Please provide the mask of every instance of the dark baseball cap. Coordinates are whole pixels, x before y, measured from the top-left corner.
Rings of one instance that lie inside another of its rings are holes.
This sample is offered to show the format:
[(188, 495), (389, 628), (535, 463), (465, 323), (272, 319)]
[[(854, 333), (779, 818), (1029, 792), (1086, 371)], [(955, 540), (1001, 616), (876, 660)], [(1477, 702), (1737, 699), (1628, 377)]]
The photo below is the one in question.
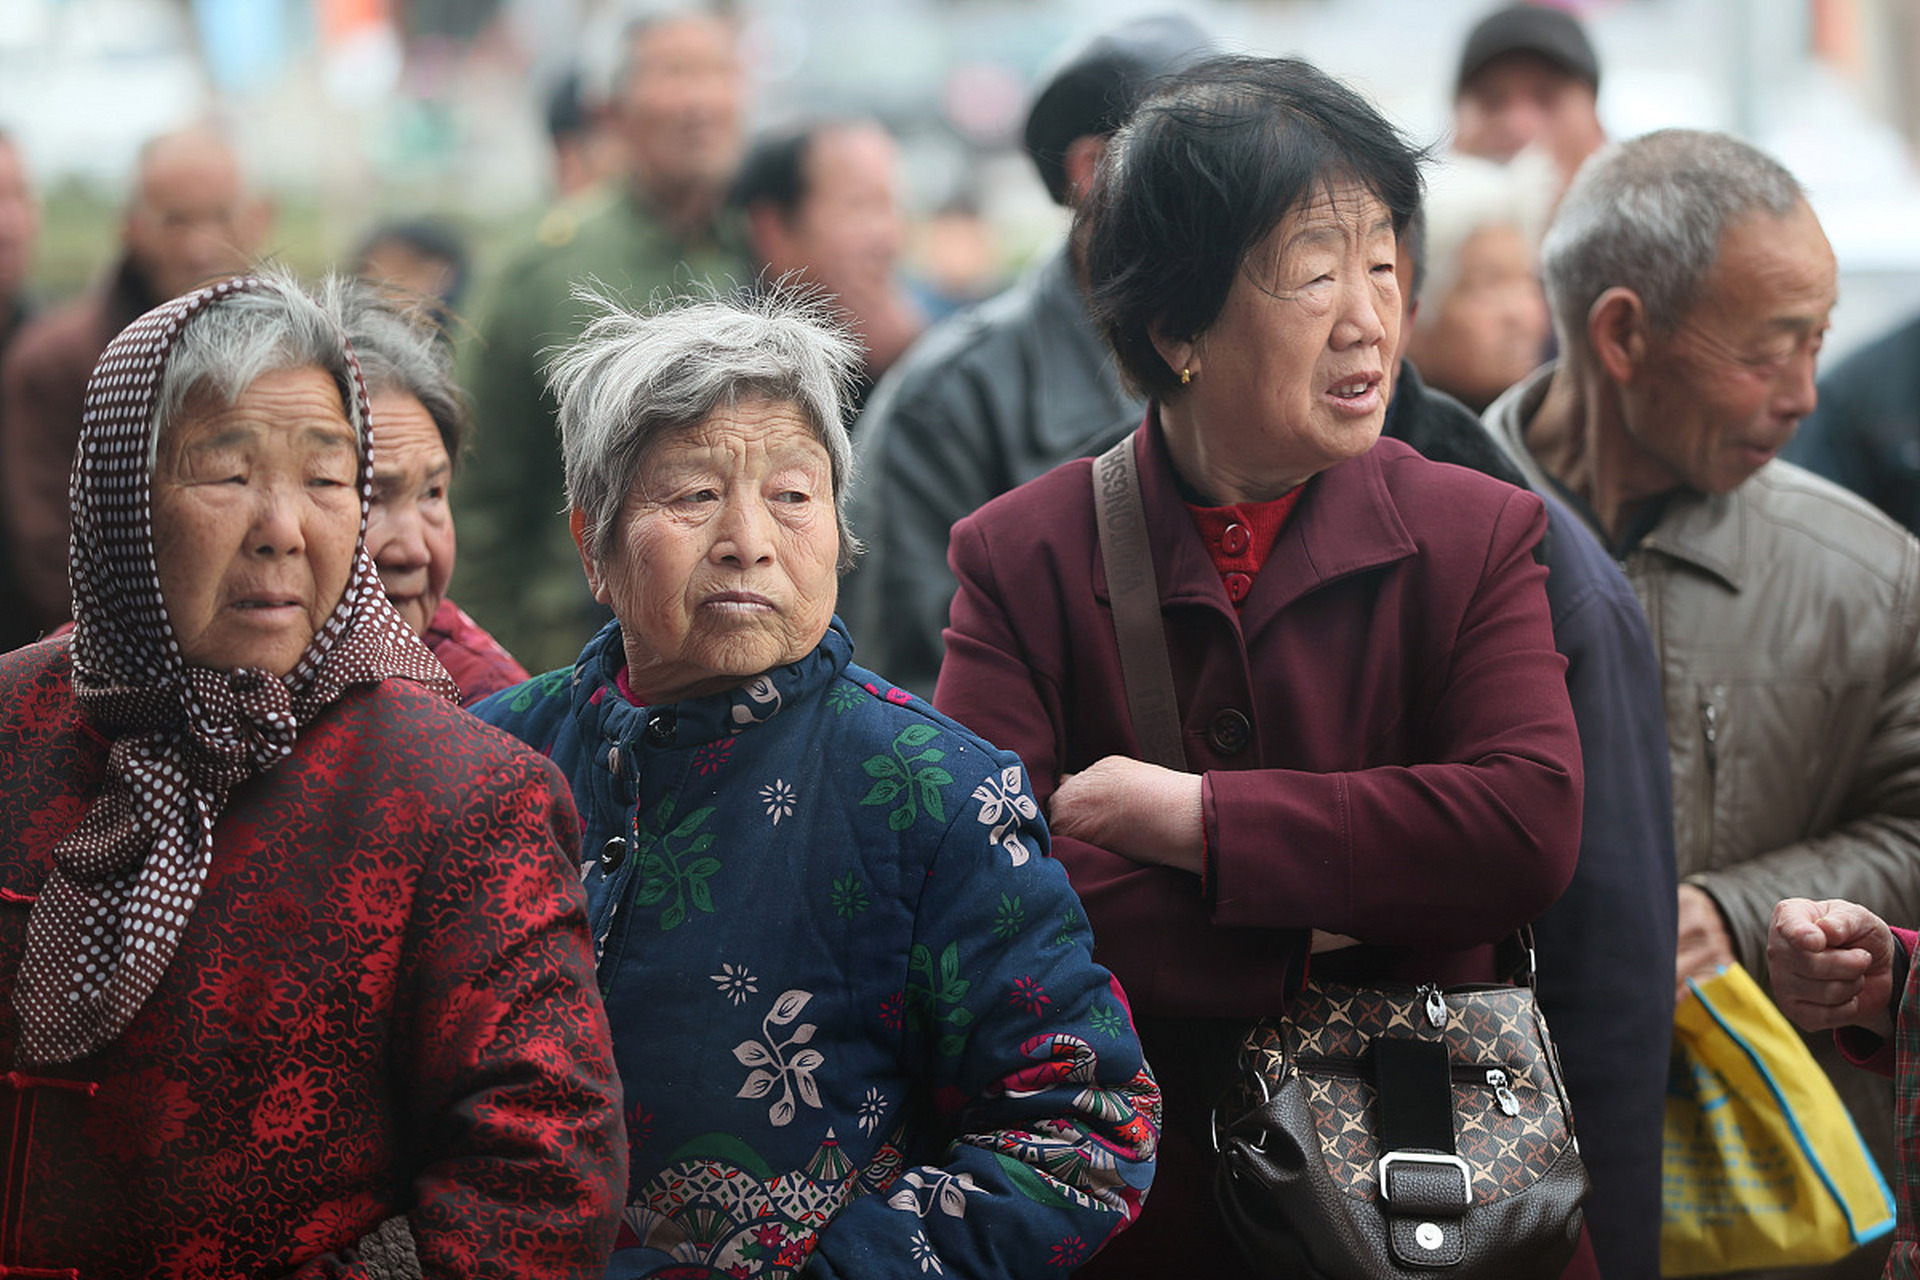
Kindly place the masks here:
[(1068, 148), (1081, 136), (1111, 134), (1126, 122), (1147, 86), (1157, 77), (1176, 71), (1210, 50), (1210, 38), (1196, 23), (1180, 14), (1163, 14), (1132, 20), (1067, 51), (1043, 79), (1025, 122), (1024, 145), (1056, 202), (1066, 204), (1067, 186), (1065, 159)]
[(1497, 58), (1513, 53), (1528, 53), (1546, 60), (1597, 92), (1600, 74), (1597, 56), (1580, 22), (1564, 10), (1528, 4), (1517, 4), (1492, 12), (1473, 29), (1465, 43), (1456, 80), (1455, 97), (1460, 96), (1474, 76)]

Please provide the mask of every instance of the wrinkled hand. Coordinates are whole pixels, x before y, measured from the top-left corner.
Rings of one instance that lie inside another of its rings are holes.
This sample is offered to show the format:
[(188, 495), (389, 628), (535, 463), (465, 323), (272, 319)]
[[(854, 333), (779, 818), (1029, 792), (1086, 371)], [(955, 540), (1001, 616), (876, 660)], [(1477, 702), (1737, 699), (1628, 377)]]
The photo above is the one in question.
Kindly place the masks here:
[(1706, 979), (1737, 960), (1724, 920), (1710, 895), (1691, 885), (1681, 885), (1678, 890), (1678, 942), (1676, 962), (1676, 1000), (1687, 996), (1687, 978)]
[(1889, 1038), (1894, 1033), (1892, 970), (1895, 942), (1887, 924), (1864, 907), (1842, 900), (1785, 899), (1776, 905), (1769, 928), (1767, 954), (1774, 999), (1786, 1017), (1807, 1031), (1821, 1031), (1856, 1024)]
[(1201, 775), (1179, 772), (1122, 756), (1107, 756), (1077, 773), (1065, 775), (1048, 803), (1048, 824), (1053, 834), (1083, 840), (1139, 863), (1167, 865), (1197, 874), (1201, 873), (1205, 840)]

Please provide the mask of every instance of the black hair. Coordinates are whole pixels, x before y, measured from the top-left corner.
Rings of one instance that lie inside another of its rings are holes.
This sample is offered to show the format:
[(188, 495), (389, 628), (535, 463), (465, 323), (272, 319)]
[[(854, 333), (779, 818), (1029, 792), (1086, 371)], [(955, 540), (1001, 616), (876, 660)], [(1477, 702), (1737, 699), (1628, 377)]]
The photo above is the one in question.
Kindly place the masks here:
[(1354, 181), (1387, 206), (1397, 236), (1421, 200), (1420, 151), (1356, 92), (1300, 59), (1233, 56), (1211, 58), (1167, 79), (1110, 143), (1090, 198), (1078, 215), (1087, 228), (1087, 260), (1093, 312), (1128, 382), (1146, 395), (1164, 399), (1181, 385), (1153, 344), (1153, 333), (1184, 342), (1205, 332), (1218, 316), (1248, 253), (1293, 210), (1335, 181)]
[(549, 139), (554, 143), (588, 132), (590, 125), (589, 114), (584, 96), (583, 77), (576, 68), (564, 73), (550, 90), (545, 102), (544, 118)]
[(430, 300), (442, 314), (456, 310), (464, 298), (471, 274), (471, 262), (464, 235), (452, 224), (436, 218), (423, 217), (381, 223), (367, 234), (354, 254), (354, 263), (363, 265), (375, 250), (386, 244), (398, 244), (419, 256), (447, 264), (449, 278), (440, 298)]
[(773, 205), (784, 218), (792, 218), (808, 195), (807, 162), (815, 140), (823, 132), (839, 123), (835, 121), (820, 121), (783, 128), (763, 134), (754, 140), (742, 161), (727, 195), (727, 205), (743, 210), (762, 203)]

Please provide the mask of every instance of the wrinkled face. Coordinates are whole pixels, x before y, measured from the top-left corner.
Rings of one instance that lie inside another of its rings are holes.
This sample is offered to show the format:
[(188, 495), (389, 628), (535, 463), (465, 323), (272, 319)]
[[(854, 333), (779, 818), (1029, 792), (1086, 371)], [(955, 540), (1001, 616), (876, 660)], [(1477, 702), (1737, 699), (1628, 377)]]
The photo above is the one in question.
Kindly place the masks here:
[(1204, 457), (1203, 474), (1187, 477), (1222, 502), (1275, 497), (1336, 462), (1367, 452), (1382, 430), (1402, 302), (1396, 281), (1396, 240), (1390, 212), (1380, 200), (1355, 183), (1335, 183), (1287, 215), (1246, 257), (1217, 319), (1192, 345), (1192, 354), (1162, 346), (1172, 369), (1191, 368), (1193, 382), (1162, 409), (1167, 431), (1192, 433), (1189, 448), (1176, 447), (1176, 458)]
[(26, 172), (17, 148), (9, 141), (0, 140), (0, 301), (9, 300), (24, 284), (30, 265), (39, 225), (38, 207), (28, 183)]
[(1644, 359), (1622, 387), (1626, 432), (1637, 449), (1638, 483), (1646, 491), (1659, 492), (1682, 486), (1711, 495), (1735, 488), (1779, 453), (1815, 403), (1815, 365), (1836, 296), (1836, 261), (1812, 210), (1803, 203), (1782, 219), (1763, 212), (1734, 224), (1722, 236), (1719, 255), (1687, 317), (1670, 334), (1646, 336)]
[(448, 494), (452, 473), (451, 460), (434, 421), (418, 400), (405, 392), (388, 390), (372, 397), (373, 496), (368, 518), (366, 546), (378, 569), (389, 600), (416, 634), (424, 634), (445, 593), (455, 564), (456, 541)]
[(1542, 57), (1526, 52), (1513, 52), (1492, 60), (1473, 76), (1455, 101), (1454, 146), (1462, 153), (1505, 164), (1528, 146), (1538, 146), (1551, 155), (1565, 180), (1570, 180), (1583, 161), (1603, 144), (1606, 136), (1598, 120), (1596, 94), (1582, 81)]
[(860, 124), (824, 130), (814, 138), (806, 159), (806, 198), (775, 237), (766, 261), (775, 276), (796, 269), (834, 295), (854, 302), (886, 292), (906, 236), (896, 182), (897, 149), (889, 136), (878, 126)]
[(1455, 274), (1446, 290), (1426, 300), (1408, 346), (1409, 357), (1430, 385), (1453, 395), (1479, 411), (1541, 362), (1551, 327), (1550, 314), (1526, 238), (1512, 225), (1489, 224), (1476, 231), (1462, 244)]
[(641, 30), (622, 95), (615, 104), (615, 127), (626, 148), (633, 175), (645, 187), (674, 191), (701, 185), (724, 184), (731, 176), (741, 151), (744, 84), (730, 28), (718, 19), (694, 15), (662, 19)]
[(163, 299), (179, 296), (199, 284), (243, 270), (253, 254), (260, 231), (260, 207), (246, 194), (235, 159), (225, 147), (209, 139), (182, 137), (160, 143), (143, 168), (134, 203), (128, 211), (124, 233), (128, 252), (158, 295)]
[(192, 403), (160, 441), (151, 499), (153, 544), (163, 601), (185, 663), (217, 670), (264, 669), (276, 675), (289, 674), (340, 600), (349, 580), (360, 529), (357, 444), (333, 378), (316, 367), (306, 367), (263, 374), (231, 406)]
[[(643, 461), (606, 557), (600, 564), (582, 547), (594, 597), (612, 608), (622, 626), (631, 689), (646, 702), (674, 701), (730, 689), (768, 669), (798, 660), (814, 648), (826, 632), (836, 600), (839, 535), (828, 455), (795, 405), (747, 400), (717, 409), (701, 426), (658, 442)], [(574, 514), (576, 539), (585, 539), (580, 512)]]

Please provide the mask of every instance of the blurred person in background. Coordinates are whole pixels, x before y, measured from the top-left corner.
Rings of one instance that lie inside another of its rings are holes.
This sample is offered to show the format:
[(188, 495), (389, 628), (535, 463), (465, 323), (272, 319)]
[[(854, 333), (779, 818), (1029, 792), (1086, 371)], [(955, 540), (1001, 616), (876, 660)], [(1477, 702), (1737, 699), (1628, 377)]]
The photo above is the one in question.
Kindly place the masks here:
[(608, 124), (621, 149), (623, 173), (587, 204), (570, 204), (543, 221), (534, 243), (523, 247), (494, 278), (478, 306), (478, 331), (462, 353), (462, 383), (472, 396), (476, 446), (462, 490), (461, 521), (468, 535), (460, 593), (475, 615), (535, 670), (565, 665), (576, 654), (579, 637), (608, 616), (586, 593), (564, 519), (564, 480), (555, 432), (556, 408), (542, 377), (546, 354), (582, 331), (587, 313), (572, 291), (590, 279), (634, 301), (750, 276), (743, 238), (723, 213), (723, 200), (741, 155), (745, 84), (731, 23), (700, 8), (681, 6), (643, 18), (625, 30), (622, 62), (608, 104)]
[(1920, 317), (1915, 317), (1850, 353), (1819, 379), (1817, 408), (1804, 421), (1781, 456), (1864, 497), (1913, 532), (1920, 533)]
[(932, 321), (942, 320), (967, 306), (975, 305), (997, 292), (1007, 283), (1007, 275), (1000, 268), (993, 233), (982, 213), (976, 198), (965, 191), (952, 195), (915, 227), (909, 242), (908, 267), (912, 286), (920, 305)]
[[(1563, 359), (1531, 374), (1487, 410), (1486, 421), (1536, 485), (1554, 488), (1610, 549), (1654, 624), (1669, 747), (1678, 874), (1678, 947), (1668, 982), (1678, 988), (1736, 961), (1764, 980), (1769, 922), (1781, 898), (1848, 898), (1889, 919), (1920, 920), (1920, 542), (1864, 501), (1775, 457), (1816, 401), (1815, 367), (1837, 292), (1835, 256), (1799, 182), (1776, 160), (1725, 134), (1673, 129), (1635, 138), (1593, 158), (1562, 200), (1541, 255)], [(1895, 1105), (1888, 1083), (1852, 1070), (1819, 1038), (1811, 1046), (1884, 1169), (1894, 1169)], [(1888, 1242), (1880, 1240), (1821, 1274), (1877, 1276)]]
[[(0, 363), (36, 307), (26, 283), (39, 233), (39, 207), (23, 157), (14, 138), (0, 130)], [(0, 516), (0, 598), (9, 602), (9, 607), (0, 611), (0, 652), (35, 640), (40, 632), (28, 611), (18, 605), (23, 596), (10, 546), (9, 522)], [(7, 503), (8, 487), (4, 478), (4, 457), (0, 455), (0, 507)]]
[(899, 150), (888, 132), (875, 120), (823, 120), (775, 131), (758, 138), (749, 149), (729, 195), (729, 203), (743, 215), (751, 251), (765, 281), (783, 280), (820, 290), (861, 341), (865, 355), (850, 410), (857, 414), (871, 386), (923, 329), (925, 318), (896, 273), (906, 233), (898, 188)]
[[(1657, 661), (1647, 621), (1632, 588), (1600, 542), (1549, 489), (1536, 489), (1547, 510), (1547, 533), (1536, 556), (1548, 567), (1546, 587), (1556, 649), (1567, 659), (1565, 681), (1579, 737), (1585, 778), (1579, 856), (1567, 891), (1534, 922), (1538, 998), (1553, 1030), (1592, 1188), (1583, 1207), (1596, 1260), (1608, 1280), (1652, 1280), (1659, 1275), (1663, 1143), (1674, 993), (1669, 981), (1677, 938), (1676, 872), (1666, 732)], [(1431, 460), (1464, 466), (1525, 488), (1526, 476), (1465, 404), (1428, 384), (1408, 353), (1435, 280), (1425, 268), (1427, 214), (1436, 202), (1459, 201), (1457, 183), (1443, 170), (1397, 244), (1404, 303), (1397, 373), (1382, 435), (1411, 445)]]
[(360, 281), (336, 285), (327, 303), (340, 318), (357, 357), (370, 402), (373, 425), (372, 498), (365, 535), (366, 549), (379, 571), (389, 602), (452, 676), (465, 704), (527, 679), (527, 671), (446, 595), (456, 558), (456, 539), (449, 494), (466, 434), (465, 404), (451, 377), (448, 353), (430, 314), (408, 311), (376, 287)]
[(1460, 401), (1476, 414), (1536, 367), (1551, 337), (1551, 320), (1537, 270), (1537, 246), (1553, 196), (1552, 178), (1536, 153), (1528, 153), (1505, 167), (1463, 156), (1430, 168), (1422, 224), (1425, 248), (1421, 274), (1425, 285), (1407, 340), (1407, 354), (1427, 385)]
[(562, 202), (591, 193), (621, 166), (618, 142), (607, 125), (605, 104), (589, 100), (580, 71), (574, 68), (561, 77), (546, 98), (545, 125), (553, 157), (554, 191)]
[(27, 284), (40, 231), (40, 208), (24, 158), (14, 138), (0, 130), (0, 351), (6, 350), (35, 309)]
[(37, 636), (69, 619), (71, 606), (67, 569), (70, 526), (68, 483), (88, 379), (101, 352), (123, 327), (153, 307), (198, 285), (243, 270), (262, 244), (271, 215), (268, 204), (249, 190), (233, 146), (216, 131), (198, 127), (154, 137), (141, 148), (133, 193), (122, 223), (121, 253), (104, 282), (88, 295), (35, 319), (19, 336), (0, 367), (0, 494), (16, 576), (21, 588), (20, 609)]
[(426, 218), (381, 223), (368, 233), (354, 256), (354, 274), (394, 293), (403, 301), (421, 301), (433, 306), (438, 321), (443, 325), (459, 311), (469, 283), (469, 257), (464, 237), (453, 227), (440, 219)]
[(1463, 49), (1455, 83), (1453, 145), (1460, 153), (1504, 164), (1532, 146), (1552, 157), (1563, 190), (1586, 159), (1607, 141), (1596, 111), (1600, 70), (1597, 56), (1580, 21), (1564, 10), (1531, 4), (1513, 4), (1492, 12), (1472, 29)]
[[(881, 382), (856, 425), (857, 469), (849, 517), (868, 550), (842, 588), (842, 611), (865, 659), (922, 696), (932, 693), (943, 657), (942, 635), (956, 583), (946, 559), (950, 526), (986, 502), (1074, 457), (1095, 455), (1136, 426), (1144, 404), (1123, 387), (1111, 353), (1095, 331), (1086, 300), (1084, 230), (1079, 229), (1007, 291), (934, 327)], [(1075, 210), (1084, 198), (1105, 149), (1150, 81), (1204, 52), (1208, 36), (1186, 17), (1162, 15), (1133, 20), (1067, 50), (1035, 95), (1024, 129), (1025, 147), (1055, 203)]]

